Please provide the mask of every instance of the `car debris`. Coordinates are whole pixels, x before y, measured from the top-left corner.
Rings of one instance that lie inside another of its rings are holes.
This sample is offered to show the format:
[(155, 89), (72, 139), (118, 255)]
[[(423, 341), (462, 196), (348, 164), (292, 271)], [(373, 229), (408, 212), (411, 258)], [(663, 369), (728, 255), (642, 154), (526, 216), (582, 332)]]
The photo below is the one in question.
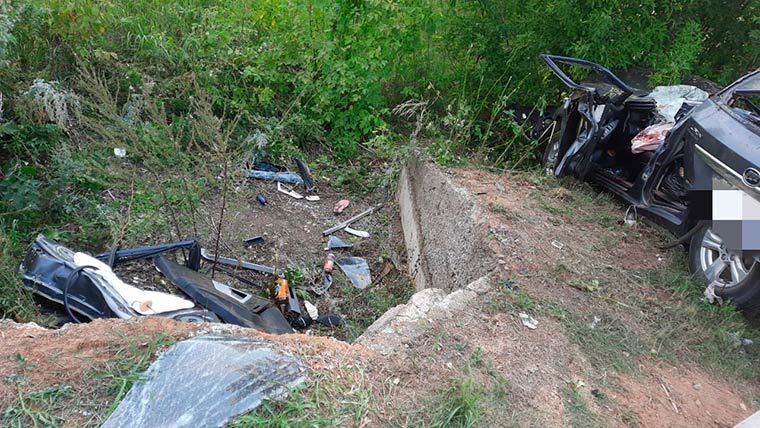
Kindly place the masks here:
[(524, 326), (530, 329), (536, 329), (538, 325), (538, 321), (529, 315), (521, 312), (518, 316), (520, 320)]
[[(288, 323), (280, 312), (269, 302), (208, 278), (198, 272), (202, 251), (196, 241), (192, 240), (139, 248), (113, 251), (93, 257), (81, 252), (75, 252), (39, 235), (31, 245), (20, 268), (24, 285), (35, 293), (51, 301), (62, 305), (71, 319), (76, 322), (101, 318), (116, 318), (127, 319), (140, 316), (158, 316), (186, 322), (225, 322), (277, 334), (291, 333)], [(156, 291), (143, 290), (122, 281), (112, 270), (112, 266), (152, 257), (160, 271), (184, 296)], [(185, 267), (162, 257), (161, 253), (180, 248), (190, 249)]]
[(370, 236), (369, 232), (364, 231), (362, 230), (354, 229), (349, 226), (346, 226), (343, 230), (347, 233), (348, 233), (355, 236), (363, 238), (369, 238)]
[(266, 239), (262, 236), (257, 236), (250, 238), (242, 240), (245, 247), (251, 247), (255, 246), (262, 245), (266, 242)]
[(324, 314), (317, 317), (316, 321), (321, 324), (328, 327), (337, 327), (344, 326), (345, 322), (344, 318), (339, 315), (335, 314)]
[(281, 312), (268, 300), (234, 288), (216, 281), (170, 260), (163, 256), (158, 256), (154, 258), (155, 267), (174, 285), (198, 304), (211, 311), (226, 323), (234, 324), (249, 328), (255, 328), (271, 333), (280, 334), (291, 333), (292, 329)]
[(323, 266), (323, 283), (319, 290), (318, 294), (323, 294), (332, 286), (333, 282), (333, 278), (332, 274), (334, 269), (335, 259), (334, 254), (330, 253), (326, 257)]
[(564, 247), (564, 244), (561, 242), (557, 240), (553, 240), (551, 243), (552, 246), (560, 250)]
[(354, 287), (358, 289), (365, 289), (372, 284), (369, 266), (365, 259), (358, 257), (345, 257), (336, 261), (335, 263), (344, 273), (349, 279)]
[(201, 427), (221, 427), (237, 416), (255, 409), (265, 400), (277, 399), (305, 381), (307, 369), (301, 360), (275, 347), (272, 343), (261, 338), (224, 335), (203, 335), (176, 343), (158, 357), (141, 377), (144, 381), (136, 382), (104, 424), (102, 428)]
[(114, 156), (118, 157), (119, 158), (125, 158), (127, 155), (127, 149), (125, 148), (121, 148), (115, 147), (113, 150)]
[(249, 169), (244, 169), (243, 174), (245, 177), (268, 181), (275, 181), (290, 184), (297, 184), (295, 185), (303, 184), (303, 179), (296, 173), (287, 171), (281, 172), (264, 171)]
[(349, 226), (353, 223), (367, 216), (375, 211), (379, 207), (372, 207), (359, 214), (322, 232), (324, 236), (328, 236), (337, 231), (342, 230)]
[(299, 158), (295, 158), (294, 160), (297, 166), (300, 176), (302, 180), (307, 193), (311, 193), (315, 189), (315, 185), (310, 173), (310, 170), (308, 166), (304, 161)]
[(319, 196), (315, 195), (309, 195), (305, 197), (305, 200), (312, 202), (315, 202), (321, 200), (321, 199)]
[(316, 320), (319, 316), (318, 308), (313, 304), (310, 301), (304, 300), (304, 309), (305, 307), (307, 313), (312, 320)]
[(277, 189), (279, 192), (291, 197), (295, 199), (302, 199), (305, 197), (299, 193), (295, 191), (291, 188), (283, 186), (282, 182), (278, 182), (277, 185)]
[(288, 279), (283, 275), (276, 275), (275, 280), (275, 303), (279, 308), (281, 313), (288, 321), (292, 327), (300, 329), (308, 327), (311, 322), (302, 316), (302, 311), (299, 302), (295, 293), (295, 288), (290, 287)]
[(200, 251), (201, 257), (206, 260), (213, 262), (255, 271), (268, 274), (274, 274), (275, 270), (273, 267), (267, 266), (232, 258), (219, 256), (209, 252), (205, 249), (201, 248)]
[(267, 204), (268, 202), (266, 198), (261, 194), (257, 194), (255, 198), (257, 202), (258, 202), (263, 206)]
[(353, 247), (353, 244), (345, 241), (331, 234), (328, 238), (327, 250), (338, 249), (349, 249)]
[(335, 203), (334, 207), (333, 208), (333, 212), (336, 214), (340, 214), (350, 205), (350, 201), (346, 199), (342, 199)]

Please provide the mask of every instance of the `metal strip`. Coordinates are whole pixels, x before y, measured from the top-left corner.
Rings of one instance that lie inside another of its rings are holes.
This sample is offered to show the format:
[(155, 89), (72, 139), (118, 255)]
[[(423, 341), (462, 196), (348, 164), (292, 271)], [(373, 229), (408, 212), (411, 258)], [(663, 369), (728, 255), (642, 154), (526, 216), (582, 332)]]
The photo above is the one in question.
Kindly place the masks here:
[(740, 174), (724, 163), (700, 146), (695, 144), (696, 152), (705, 163), (712, 168), (732, 185), (741, 190), (745, 191), (756, 199), (760, 199), (760, 187), (751, 187), (745, 184)]

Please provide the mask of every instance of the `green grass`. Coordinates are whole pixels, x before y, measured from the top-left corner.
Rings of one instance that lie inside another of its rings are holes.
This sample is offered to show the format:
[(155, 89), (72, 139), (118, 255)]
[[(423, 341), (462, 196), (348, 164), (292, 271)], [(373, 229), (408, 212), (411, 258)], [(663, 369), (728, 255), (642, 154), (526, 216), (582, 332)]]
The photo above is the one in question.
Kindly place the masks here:
[(41, 428), (58, 428), (66, 421), (58, 415), (65, 406), (67, 401), (76, 393), (69, 385), (56, 385), (25, 393), (21, 393), (21, 385), (17, 386), (18, 395), (15, 404), (5, 410), (2, 414), (2, 426), (9, 428), (26, 428), (30, 427)]
[(475, 383), (471, 372), (468, 371), (467, 375), (463, 378), (455, 378), (450, 381), (450, 385), (445, 389), (441, 391), (436, 399), (437, 403), (430, 425), (431, 428), (471, 428), (476, 426), (481, 418), (481, 412), (480, 408), (483, 396), (483, 392)]
[(155, 358), (157, 352), (176, 342), (169, 334), (160, 334), (153, 338), (146, 336), (122, 337), (125, 344), (116, 350), (115, 356), (104, 362), (93, 370), (90, 376), (100, 380), (95, 392), (97, 396), (111, 398), (109, 407), (105, 410), (104, 418), (111, 414), (134, 384), (143, 381), (142, 374), (150, 365)]
[(673, 362), (687, 360), (696, 362), (717, 375), (737, 379), (752, 380), (760, 376), (760, 354), (756, 349), (746, 349), (741, 344), (741, 338), (752, 340), (756, 343), (760, 343), (760, 333), (750, 325), (747, 319), (730, 304), (712, 305), (702, 300), (703, 284), (686, 271), (685, 262), (681, 256), (674, 260), (669, 268), (643, 273), (646, 283), (671, 292), (676, 296), (676, 300), (667, 302), (658, 302), (643, 317), (653, 328), (652, 333), (654, 340), (653, 349), (659, 354)]
[[(250, 413), (237, 417), (226, 426), (233, 428), (323, 428), (349, 426), (359, 426), (375, 404), (372, 388), (364, 373), (357, 368), (346, 368), (341, 366), (334, 369), (332, 373), (311, 372), (306, 384), (290, 392), (286, 397), (276, 400), (266, 401), (257, 409)], [(342, 373), (342, 381), (334, 374), (338, 372)], [(349, 384), (347, 379), (353, 379), (354, 383)]]
[(586, 316), (578, 314), (570, 314), (568, 310), (568, 316), (562, 320), (570, 339), (580, 347), (593, 366), (602, 369), (612, 369), (618, 372), (625, 373), (633, 372), (636, 368), (638, 357), (646, 353), (646, 348), (644, 344), (647, 339), (642, 337), (624, 325), (623, 321), (606, 317), (600, 312), (601, 317), (594, 319), (594, 315)]
[(564, 389), (564, 404), (565, 414), (571, 428), (599, 428), (603, 426), (598, 422), (598, 418), (588, 407), (580, 390), (568, 385)]

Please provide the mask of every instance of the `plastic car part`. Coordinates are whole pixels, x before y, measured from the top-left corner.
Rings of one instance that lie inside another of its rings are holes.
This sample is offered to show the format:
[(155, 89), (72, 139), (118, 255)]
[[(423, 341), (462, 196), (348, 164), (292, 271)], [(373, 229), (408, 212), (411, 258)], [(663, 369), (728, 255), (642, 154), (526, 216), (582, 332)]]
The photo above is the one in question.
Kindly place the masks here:
[(277, 189), (279, 192), (291, 197), (295, 199), (302, 199), (305, 197), (304, 196), (297, 192), (293, 190), (293, 189), (283, 185), (280, 181), (277, 184)]
[(344, 325), (345, 321), (340, 315), (334, 314), (324, 314), (317, 317), (316, 321), (319, 323), (328, 327), (336, 327)]
[(369, 232), (364, 231), (362, 230), (354, 229), (347, 225), (344, 229), (345, 232), (358, 237), (365, 238), (369, 238), (370, 236)]
[(310, 171), (308, 166), (305, 162), (298, 158), (295, 158), (295, 162), (299, 171), (299, 174), (302, 179), (304, 187), (308, 193), (312, 192), (315, 188), (314, 182), (310, 174)]
[(209, 261), (246, 269), (268, 274), (274, 274), (275, 270), (273, 267), (266, 266), (244, 261), (226, 257), (224, 257), (213, 254), (202, 248), (200, 251), (202, 258)]
[(155, 265), (164, 276), (199, 305), (215, 313), (223, 322), (262, 330), (268, 333), (279, 334), (291, 333), (292, 331), (287, 321), (280, 312), (269, 300), (237, 290), (224, 284), (218, 283), (200, 273), (187, 268), (162, 256), (158, 256), (154, 260)]
[(95, 258), (102, 261), (108, 261), (108, 265), (113, 267), (133, 261), (144, 259), (148, 259), (162, 253), (179, 249), (187, 249), (189, 252), (186, 263), (187, 267), (194, 270), (199, 270), (201, 258), (200, 246), (197, 240), (191, 239), (163, 244), (126, 249), (115, 249), (109, 252), (96, 255)]
[(235, 417), (256, 408), (265, 400), (281, 397), (305, 380), (306, 368), (300, 360), (285, 352), (262, 338), (206, 335), (179, 342), (171, 347), (159, 357), (141, 377), (142, 381), (135, 383), (104, 424), (102, 428), (204, 427), (222, 427)]
[(328, 239), (327, 249), (348, 249), (353, 247), (352, 243), (344, 241), (338, 237), (331, 235)]
[[(23, 283), (34, 292), (49, 300), (66, 306), (68, 311), (81, 315), (89, 319), (104, 318), (121, 318), (125, 319), (141, 315), (156, 315), (166, 317), (173, 317), (196, 309), (192, 302), (167, 293), (141, 290), (122, 282), (105, 263), (83, 253), (76, 253), (39, 234), (31, 245), (20, 267)], [(73, 276), (77, 269), (81, 272)], [(88, 265), (92, 268), (81, 268)]]
[(370, 269), (365, 259), (358, 257), (345, 257), (336, 261), (336, 263), (339, 267), (346, 275), (352, 283), (355, 288), (364, 289), (371, 285), (371, 280)]

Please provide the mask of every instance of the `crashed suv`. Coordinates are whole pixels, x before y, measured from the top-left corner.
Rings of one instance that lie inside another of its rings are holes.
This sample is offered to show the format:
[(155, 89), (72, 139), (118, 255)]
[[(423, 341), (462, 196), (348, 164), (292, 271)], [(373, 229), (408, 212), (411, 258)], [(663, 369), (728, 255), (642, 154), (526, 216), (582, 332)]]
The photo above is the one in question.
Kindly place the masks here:
[[(642, 214), (665, 227), (679, 238), (672, 244), (689, 246), (689, 269), (705, 281), (705, 294), (710, 301), (729, 300), (748, 314), (760, 313), (760, 132), (760, 70), (748, 74), (712, 96), (695, 87), (684, 85), (658, 87), (651, 91), (644, 91), (633, 87), (604, 67), (581, 59), (542, 54), (543, 59), (555, 75), (573, 91), (541, 129), (547, 144), (543, 159), (543, 167), (547, 174), (558, 177), (570, 176), (599, 185), (629, 205), (628, 213)], [(587, 69), (601, 77), (602, 82), (576, 82), (565, 71), (571, 67)]]

